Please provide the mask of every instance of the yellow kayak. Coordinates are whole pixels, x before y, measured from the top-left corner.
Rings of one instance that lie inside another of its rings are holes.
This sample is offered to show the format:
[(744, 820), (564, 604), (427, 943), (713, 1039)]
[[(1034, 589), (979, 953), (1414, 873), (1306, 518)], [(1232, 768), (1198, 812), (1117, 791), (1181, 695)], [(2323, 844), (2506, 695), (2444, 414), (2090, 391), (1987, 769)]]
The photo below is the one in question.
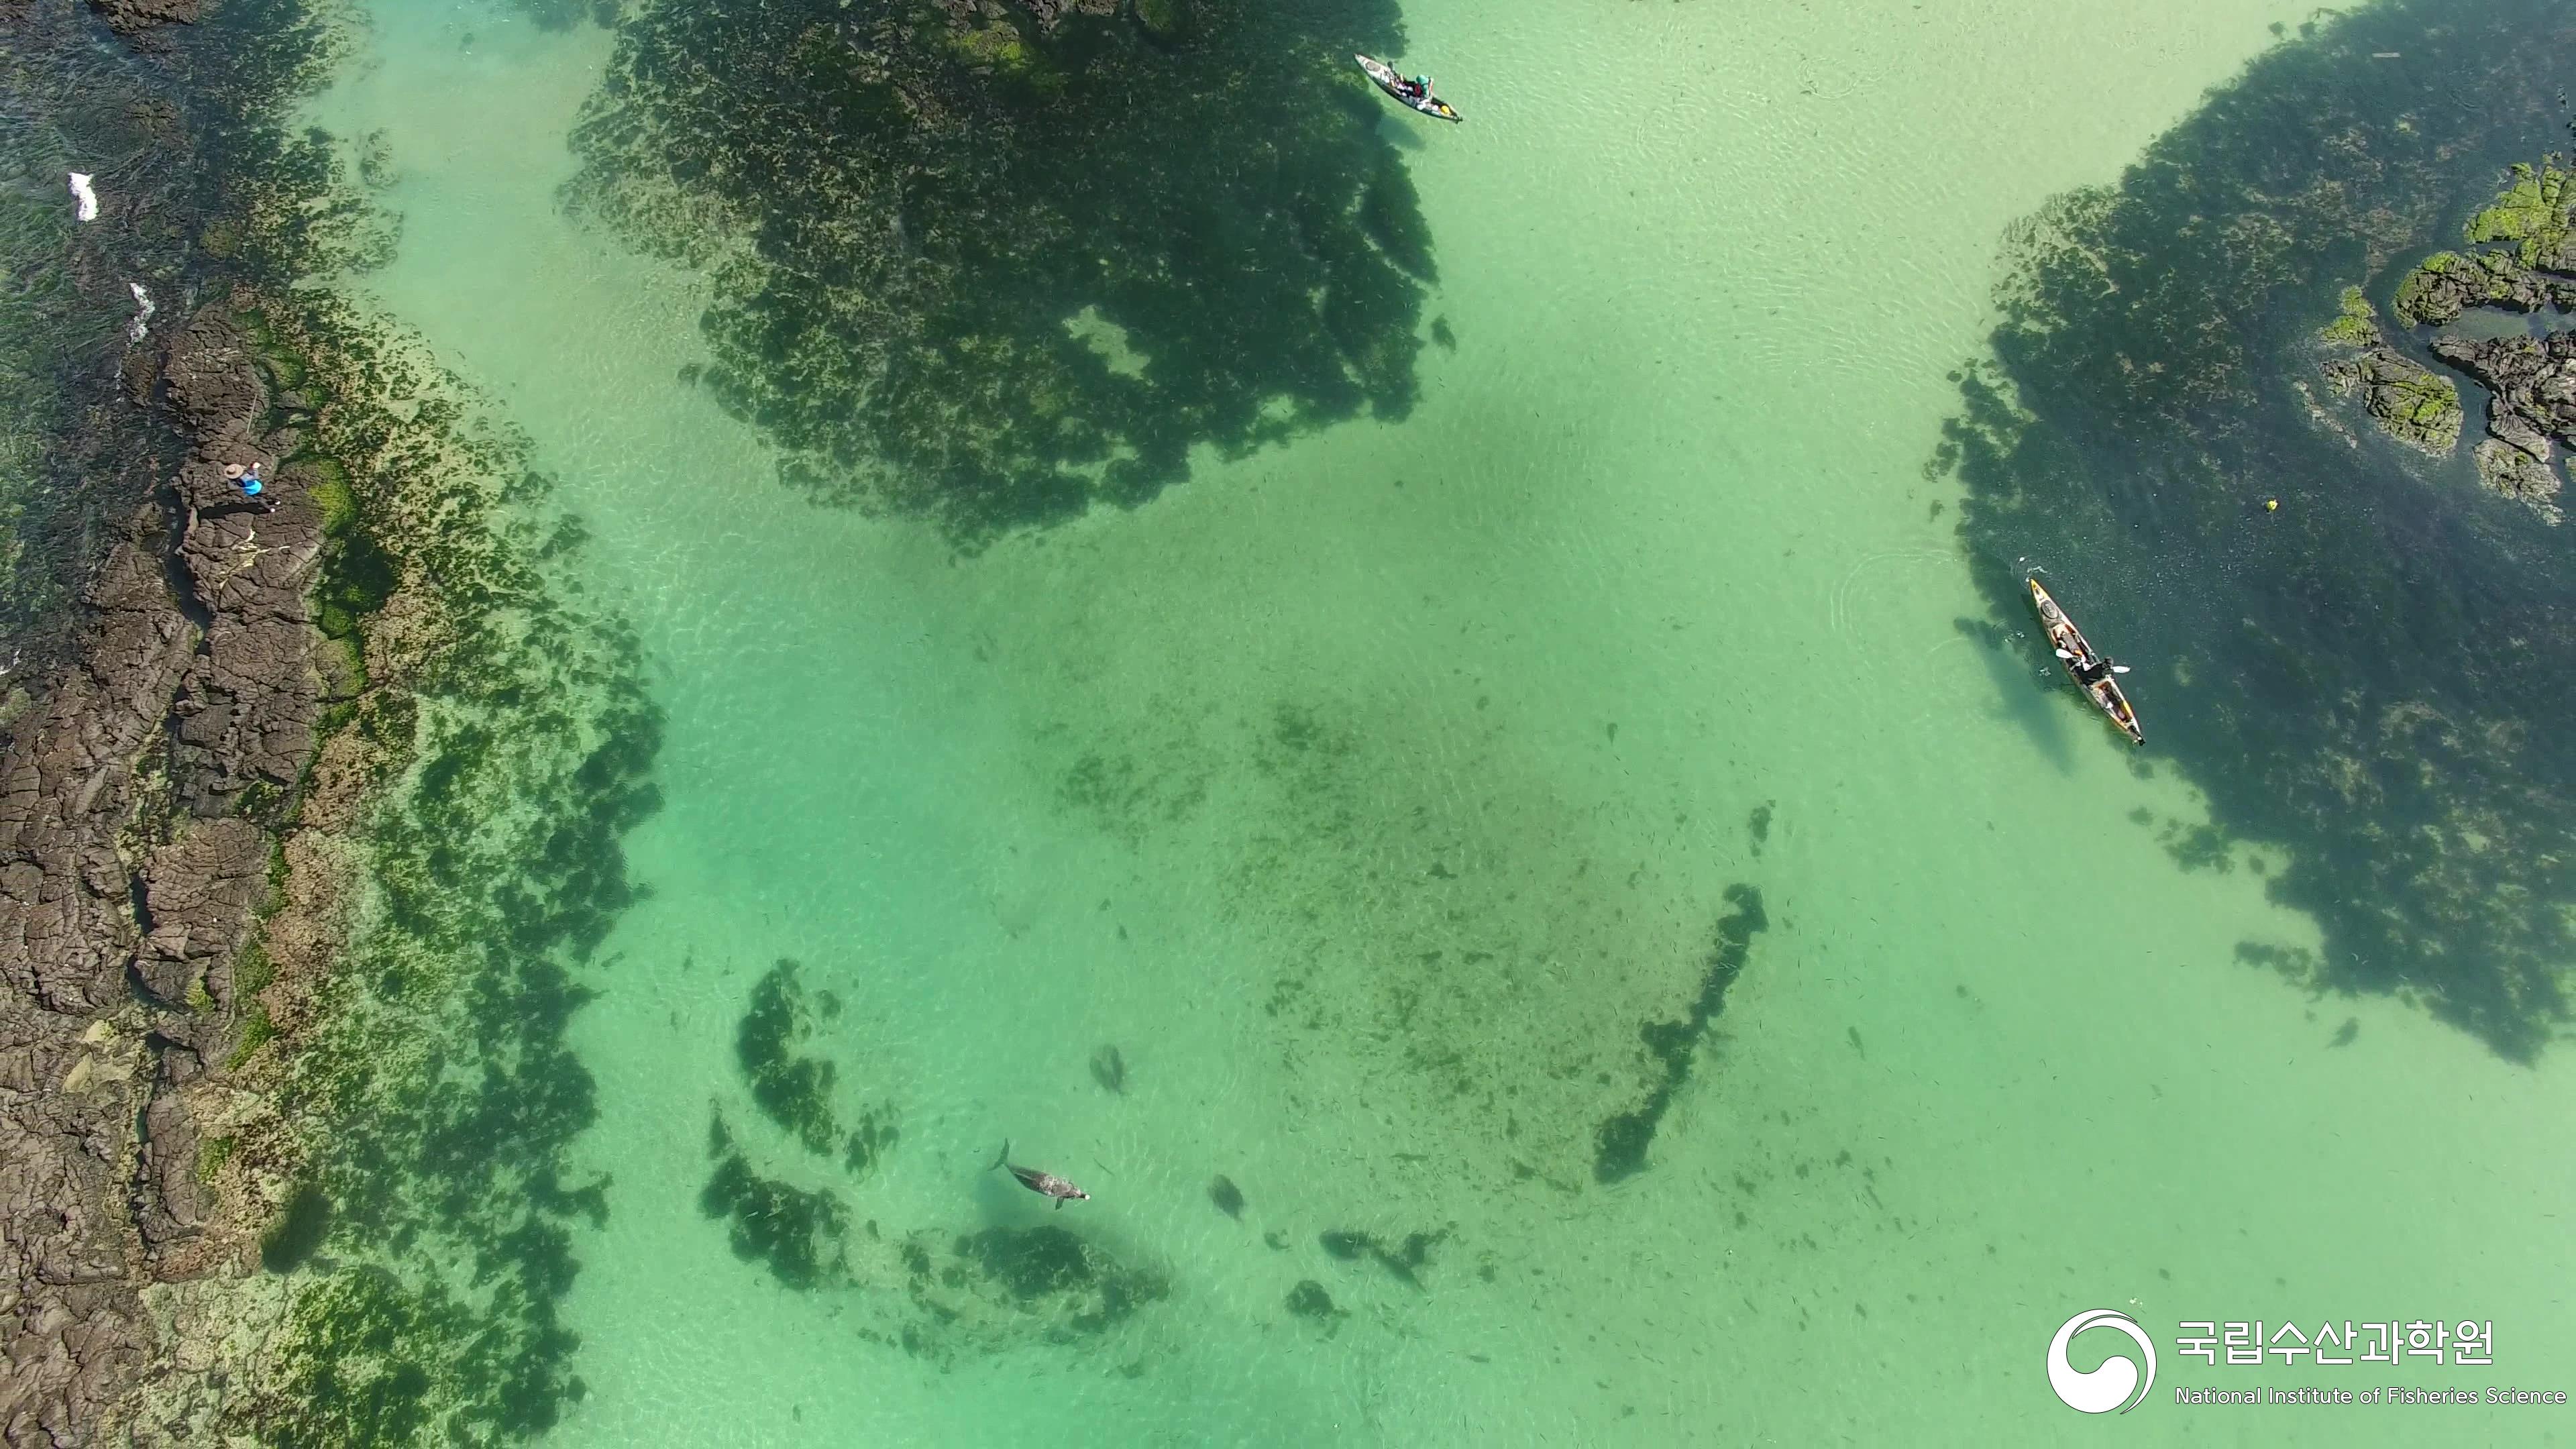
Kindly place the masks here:
[[(2033, 603), (2054, 651), (2061, 655), (2060, 661), (2085, 695), (2135, 744), (2143, 745), (2143, 734), (2133, 709), (2102, 655), (2097, 654), (2078, 628), (2039, 581), (2034, 577), (2026, 579)], [(2095, 671), (2097, 677), (2087, 678), (2087, 669)]]

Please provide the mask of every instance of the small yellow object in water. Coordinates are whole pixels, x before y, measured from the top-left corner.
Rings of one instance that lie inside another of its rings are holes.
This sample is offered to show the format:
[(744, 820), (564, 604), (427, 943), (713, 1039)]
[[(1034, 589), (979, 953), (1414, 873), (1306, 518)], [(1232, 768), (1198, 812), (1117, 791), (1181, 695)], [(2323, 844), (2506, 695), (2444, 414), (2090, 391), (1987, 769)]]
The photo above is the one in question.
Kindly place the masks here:
[(2266, 500), (2266, 507), (2267, 511), (2277, 511), (2279, 507), (2279, 500), (2276, 498)]

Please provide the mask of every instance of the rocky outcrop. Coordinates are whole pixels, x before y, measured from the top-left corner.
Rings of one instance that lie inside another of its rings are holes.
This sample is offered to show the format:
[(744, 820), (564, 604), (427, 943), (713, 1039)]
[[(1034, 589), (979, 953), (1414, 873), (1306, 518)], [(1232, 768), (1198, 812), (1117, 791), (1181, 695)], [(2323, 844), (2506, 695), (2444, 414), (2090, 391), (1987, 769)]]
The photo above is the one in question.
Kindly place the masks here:
[(2490, 306), (2529, 313), (2545, 306), (2567, 306), (2576, 301), (2576, 287), (2543, 275), (2501, 252), (2484, 252), (2467, 255), (2445, 251), (2427, 258), (2401, 282), (2391, 304), (2400, 319), (2420, 325), (2446, 325), (2473, 308)]
[[(2576, 310), (2576, 175), (2551, 156), (2538, 166), (2516, 165), (2508, 188), (2463, 227), (2467, 242), (2498, 245), (2472, 253), (2438, 251), (2408, 271), (2391, 300), (2400, 324), (2445, 328), (2476, 308), (2525, 313)], [(2553, 442), (2576, 443), (2576, 334), (2472, 336), (2443, 332), (2428, 341), (2432, 355), (2489, 389), (2485, 438), (2473, 449), (2477, 476), (2488, 490), (2528, 505), (2553, 525), (2563, 517), (2555, 499), (2562, 486)], [(2327, 361), (2324, 372), (2340, 394), (2360, 393), (2372, 415), (2389, 435), (2431, 454), (2449, 454), (2456, 445), (2462, 419), (2457, 387), (2392, 348), (2361, 288), (2346, 287), (2336, 320), (2321, 331), (2323, 341), (2358, 354)]]
[(253, 509), (222, 476), (225, 463), (273, 460), (290, 439), (257, 434), (270, 404), (245, 335), (220, 308), (210, 308), (167, 342), (160, 368), (191, 452), (114, 547), (85, 602), (92, 615), (87, 652), (13, 728), (0, 753), (0, 1257), (7, 1259), (5, 1379), (0, 1379), (0, 1442), (12, 1447), (93, 1443), (154, 1358), (145, 1287), (245, 1263), (243, 1229), (209, 1253), (208, 1124), (240, 1115), (228, 1064), (246, 1021), (265, 1018), (236, 970), (267, 894), (277, 818), (310, 758), (327, 696), (307, 595), (321, 555), (321, 513), (300, 488), (280, 485), (272, 512)]
[(2393, 438), (2435, 455), (2449, 452), (2458, 442), (2463, 414), (2455, 384), (2380, 344), (2364, 350), (2359, 357), (2328, 364), (2327, 375), (2340, 394), (2359, 392), (2368, 411)]
[(2541, 338), (2510, 336), (2483, 339), (2443, 336), (2432, 341), (2434, 353), (2490, 389), (2489, 428), (2496, 436), (2545, 460), (2549, 455), (2549, 438), (2576, 443), (2576, 335), (2560, 333)]
[(2434, 353), (2490, 390), (2486, 425), (2491, 438), (2479, 446), (2475, 455), (2481, 482), (2491, 490), (2531, 506), (2555, 523), (2561, 514), (2554, 500), (2560, 489), (2552, 442), (2576, 443), (2576, 335), (2557, 333), (2544, 338), (2509, 336), (2483, 339), (2443, 336), (2432, 341)]
[(200, 16), (200, 0), (88, 0), (91, 6), (118, 35), (132, 38), (169, 24), (193, 24)]

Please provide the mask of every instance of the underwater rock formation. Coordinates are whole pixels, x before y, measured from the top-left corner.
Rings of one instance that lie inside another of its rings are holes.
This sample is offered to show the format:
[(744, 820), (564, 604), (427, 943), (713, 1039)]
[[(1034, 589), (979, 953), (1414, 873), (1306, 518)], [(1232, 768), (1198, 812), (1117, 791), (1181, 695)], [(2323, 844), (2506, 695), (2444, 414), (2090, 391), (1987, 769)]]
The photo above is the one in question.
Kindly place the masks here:
[(1601, 1123), (1596, 1135), (1595, 1178), (1603, 1184), (1615, 1183), (1641, 1171), (1660, 1122), (1690, 1074), (1695, 1052), (1710, 1023), (1723, 1011), (1726, 996), (1746, 965), (1753, 936), (1768, 928), (1758, 888), (1737, 883), (1726, 888), (1724, 898), (1732, 908), (1715, 926), (1713, 947), (1706, 959), (1699, 990), (1682, 1020), (1647, 1022), (1639, 1032), (1650, 1059), (1650, 1084), (1643, 1104)]
[(1240, 1189), (1230, 1178), (1220, 1174), (1213, 1179), (1208, 1190), (1210, 1201), (1219, 1211), (1231, 1218), (1239, 1220), (1246, 1201)]
[(1300, 1280), (1286, 1297), (1286, 1307), (1292, 1315), (1327, 1322), (1338, 1317), (1347, 1316), (1346, 1311), (1336, 1307), (1327, 1290), (1317, 1280)]
[(2388, 450), (2363, 450), (2300, 404), (2298, 384), (2318, 367), (2316, 320), (2350, 287), (2389, 297), (2418, 256), (2483, 231), (2516, 268), (2547, 261), (2555, 225), (2519, 202), (2497, 214), (2496, 176), (2566, 141), (2554, 56), (2576, 41), (2576, 13), (2542, 0), (2393, 0), (2305, 25), (2151, 146), (2116, 185), (2062, 197), (2015, 237), (1990, 359), (1960, 371), (1961, 408), (1935, 464), (1953, 468), (1963, 491), (1960, 532), (1995, 620), (2026, 620), (2019, 560), (2084, 573), (2088, 618), (2160, 663), (2153, 702), (2160, 750), (2204, 795), (2223, 839), (2287, 848), (2265, 888), (2277, 903), (2313, 914), (2325, 940), (2301, 986), (2309, 991), (2399, 992), (2515, 1060), (2533, 1059), (2570, 1019), (2567, 963), (2576, 959), (2576, 847), (2564, 801), (2576, 792), (2576, 759), (2559, 724), (2576, 706), (2576, 578), (2546, 521), (2471, 487), (2427, 487), (2426, 466)]
[(615, 53), (571, 138), (581, 165), (564, 203), (648, 250), (706, 268), (714, 292), (702, 326), (712, 356), (698, 382), (716, 402), (779, 444), (782, 476), (819, 500), (933, 520), (963, 545), (1069, 517), (1097, 502), (1135, 505), (1184, 475), (1189, 448), (1208, 443), (1229, 456), (1359, 412), (1399, 418), (1411, 407), (1423, 291), (1436, 270), (1415, 194), (1349, 52), (1395, 42), (1391, 0), (1358, 0), (1322, 19), (1296, 7), (1046, 0), (649, 0), (619, 20)]

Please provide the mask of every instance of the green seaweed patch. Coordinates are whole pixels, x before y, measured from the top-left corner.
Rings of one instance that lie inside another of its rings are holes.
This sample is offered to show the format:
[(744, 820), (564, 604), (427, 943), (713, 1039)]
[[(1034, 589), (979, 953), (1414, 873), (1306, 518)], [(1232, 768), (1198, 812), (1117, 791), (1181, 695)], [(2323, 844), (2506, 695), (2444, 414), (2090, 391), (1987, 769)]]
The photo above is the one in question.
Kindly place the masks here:
[(2324, 976), (2323, 963), (2314, 951), (2301, 947), (2289, 947), (2247, 940), (2238, 942), (2234, 950), (2234, 957), (2239, 963), (2271, 972), (2289, 984), (2304, 989), (2319, 990)]
[[(525, 442), (481, 419), (465, 392), (404, 338), (383, 330), (327, 291), (266, 307), (276, 345), (306, 359), (332, 399), (315, 417), (314, 449), (344, 468), (351, 513), (334, 544), (380, 543), (381, 564), (340, 571), (335, 603), (359, 637), (389, 586), (413, 599), (399, 642), (403, 690), (369, 690), (348, 717), (380, 792), (355, 839), (372, 899), (299, 1037), (280, 1106), (347, 1229), (342, 1277), (383, 1270), (361, 1287), (370, 1315), (330, 1311), (320, 1288), (289, 1305), (303, 1355), (243, 1396), (245, 1428), (267, 1442), (367, 1443), (292, 1386), (327, 1379), (329, 1360), (374, 1351), (346, 1337), (400, 1324), (407, 1361), (430, 1378), (420, 1394), (396, 1396), (429, 1416), (429, 1438), (488, 1439), (503, 1424), (543, 1428), (578, 1387), (565, 1368), (576, 1342), (554, 1316), (575, 1271), (568, 1228), (605, 1219), (604, 1183), (570, 1180), (568, 1149), (596, 1114), (594, 1086), (564, 1037), (590, 990), (575, 978), (634, 894), (619, 838), (659, 805), (649, 772), (661, 735), (631, 630), (573, 606), (535, 563), (555, 517), (522, 463)], [(394, 1270), (413, 1261), (459, 1263), (471, 1294)]]
[(1429, 1264), (1431, 1250), (1450, 1236), (1449, 1228), (1433, 1232), (1415, 1231), (1392, 1245), (1367, 1232), (1347, 1229), (1328, 1230), (1319, 1235), (1319, 1244), (1328, 1255), (1343, 1262), (1371, 1260), (1416, 1291), (1425, 1289), (1420, 1274)]
[(1639, 1032), (1651, 1062), (1649, 1090), (1640, 1106), (1604, 1121), (1596, 1132), (1595, 1178), (1603, 1184), (1615, 1183), (1642, 1171), (1661, 1120), (1691, 1072), (1695, 1052), (1710, 1023), (1723, 1011), (1725, 997), (1747, 964), (1752, 938), (1768, 927), (1759, 889), (1741, 883), (1728, 886), (1723, 894), (1732, 909), (1716, 923), (1713, 946), (1704, 961), (1700, 988), (1683, 1019), (1645, 1023)]
[(862, 1113), (858, 1126), (851, 1131), (846, 1142), (843, 1157), (844, 1168), (853, 1176), (865, 1175), (900, 1140), (900, 1131), (892, 1121), (875, 1112)]
[(1149, 35), (1166, 43), (1177, 43), (1190, 39), (1198, 29), (1198, 0), (1135, 0), (1134, 9), (1137, 20)]
[(198, 1182), (210, 1185), (215, 1182), (238, 1148), (238, 1139), (230, 1135), (210, 1137), (201, 1143), (196, 1170)]
[(1168, 1296), (1168, 1284), (1157, 1275), (1125, 1267), (1071, 1229), (1050, 1224), (1024, 1228), (997, 1226), (955, 1239), (953, 1256), (974, 1268), (1024, 1310), (1053, 1312), (1074, 1332), (1102, 1334), (1149, 1304)]
[(2355, 348), (2366, 347), (2380, 341), (2375, 312), (2360, 286), (2346, 286), (2340, 295), (2338, 318), (2321, 331), (2322, 339), (2331, 344)]
[(235, 1048), (227, 1057), (225, 1064), (227, 1070), (236, 1070), (276, 1036), (276, 1029), (264, 1003), (254, 1001), (244, 1016)]
[(2210, 870), (2223, 875), (2233, 870), (2234, 862), (2228, 837), (2213, 825), (2188, 823), (2180, 820), (2168, 820), (2159, 837), (2159, 843), (2180, 868), (2187, 872)]
[(760, 1110), (816, 1155), (830, 1155), (841, 1135), (830, 1099), (837, 1067), (828, 1060), (798, 1055), (794, 1049), (810, 1036), (814, 1016), (798, 978), (798, 962), (782, 958), (758, 982), (736, 1035), (736, 1058)]
[[(756, 0), (720, 8), (662, 0), (628, 9), (607, 72), (571, 134), (580, 169), (563, 191), (567, 206), (647, 250), (708, 269), (703, 394), (777, 443), (781, 478), (820, 502), (933, 521), (963, 548), (1077, 515), (1097, 503), (1135, 505), (1185, 476), (1195, 445), (1232, 457), (1360, 412), (1397, 419), (1412, 408), (1424, 284), (1435, 272), (1417, 197), (1347, 69), (1353, 43), (1393, 48), (1398, 18), (1392, 0), (1356, 0), (1325, 17), (1296, 8), (1148, 2), (1129, 19), (1050, 5), (988, 5), (969, 22), (923, 0)], [(1119, 368), (1058, 320), (1090, 310), (1116, 320), (1150, 368)]]
[[(304, 439), (280, 477), (313, 492), (329, 539), (316, 610), (346, 645), (393, 650), (385, 673), (401, 682), (348, 700), (330, 747), (349, 753), (372, 793), (342, 844), (365, 898), (280, 1067), (278, 1158), (302, 1168), (262, 1260), (288, 1271), (283, 1326), (224, 1396), (220, 1435), (284, 1447), (494, 1442), (539, 1434), (583, 1388), (565, 1369), (577, 1343), (555, 1312), (575, 1277), (571, 1228), (605, 1221), (605, 1182), (569, 1179), (569, 1146), (596, 1113), (592, 1084), (564, 1037), (588, 990), (576, 980), (633, 891), (619, 839), (659, 803), (648, 774), (661, 734), (631, 630), (574, 602), (538, 562), (558, 516), (525, 466), (526, 443), (409, 339), (320, 282), (390, 256), (395, 222), (364, 195), (340, 140), (294, 121), (361, 36), (347, 8), (298, 0), (226, 0), (191, 33), (191, 117), (223, 167), (208, 171), (210, 295), (227, 296)], [(245, 952), (234, 993), (249, 1000), (236, 1065), (275, 1034), (257, 995), (272, 972)], [(378, 630), (379, 607), (403, 595), (403, 629)]]
[(737, 1258), (763, 1265), (783, 1287), (804, 1292), (849, 1276), (845, 1243), (850, 1227), (850, 1214), (837, 1195), (827, 1190), (808, 1190), (759, 1175), (731, 1140), (719, 1114), (709, 1134), (716, 1166), (699, 1199), (702, 1215), (726, 1223), (729, 1243)]
[(2465, 238), (2472, 243), (2504, 242), (2513, 244), (2516, 258), (2525, 267), (2563, 268), (2569, 265), (2570, 206), (2576, 197), (2570, 190), (2570, 173), (2553, 154), (2536, 166), (2518, 162), (2511, 168), (2512, 181), (2493, 203), (2475, 214), (2465, 226)]
[[(518, 1301), (524, 1286), (510, 1281), (472, 1292), (433, 1277), (408, 1279), (387, 1267), (370, 1264), (318, 1277), (297, 1297), (276, 1370), (292, 1405), (282, 1405), (262, 1423), (262, 1442), (283, 1449), (338, 1449), (348, 1445), (479, 1444), (530, 1438), (556, 1423), (559, 1403), (585, 1396), (582, 1381), (552, 1371), (573, 1340), (545, 1304)], [(556, 1229), (522, 1251), (554, 1265), (556, 1291), (569, 1286), (571, 1262), (565, 1237)], [(534, 1353), (520, 1335), (493, 1332), (492, 1320), (526, 1314), (551, 1344)]]

